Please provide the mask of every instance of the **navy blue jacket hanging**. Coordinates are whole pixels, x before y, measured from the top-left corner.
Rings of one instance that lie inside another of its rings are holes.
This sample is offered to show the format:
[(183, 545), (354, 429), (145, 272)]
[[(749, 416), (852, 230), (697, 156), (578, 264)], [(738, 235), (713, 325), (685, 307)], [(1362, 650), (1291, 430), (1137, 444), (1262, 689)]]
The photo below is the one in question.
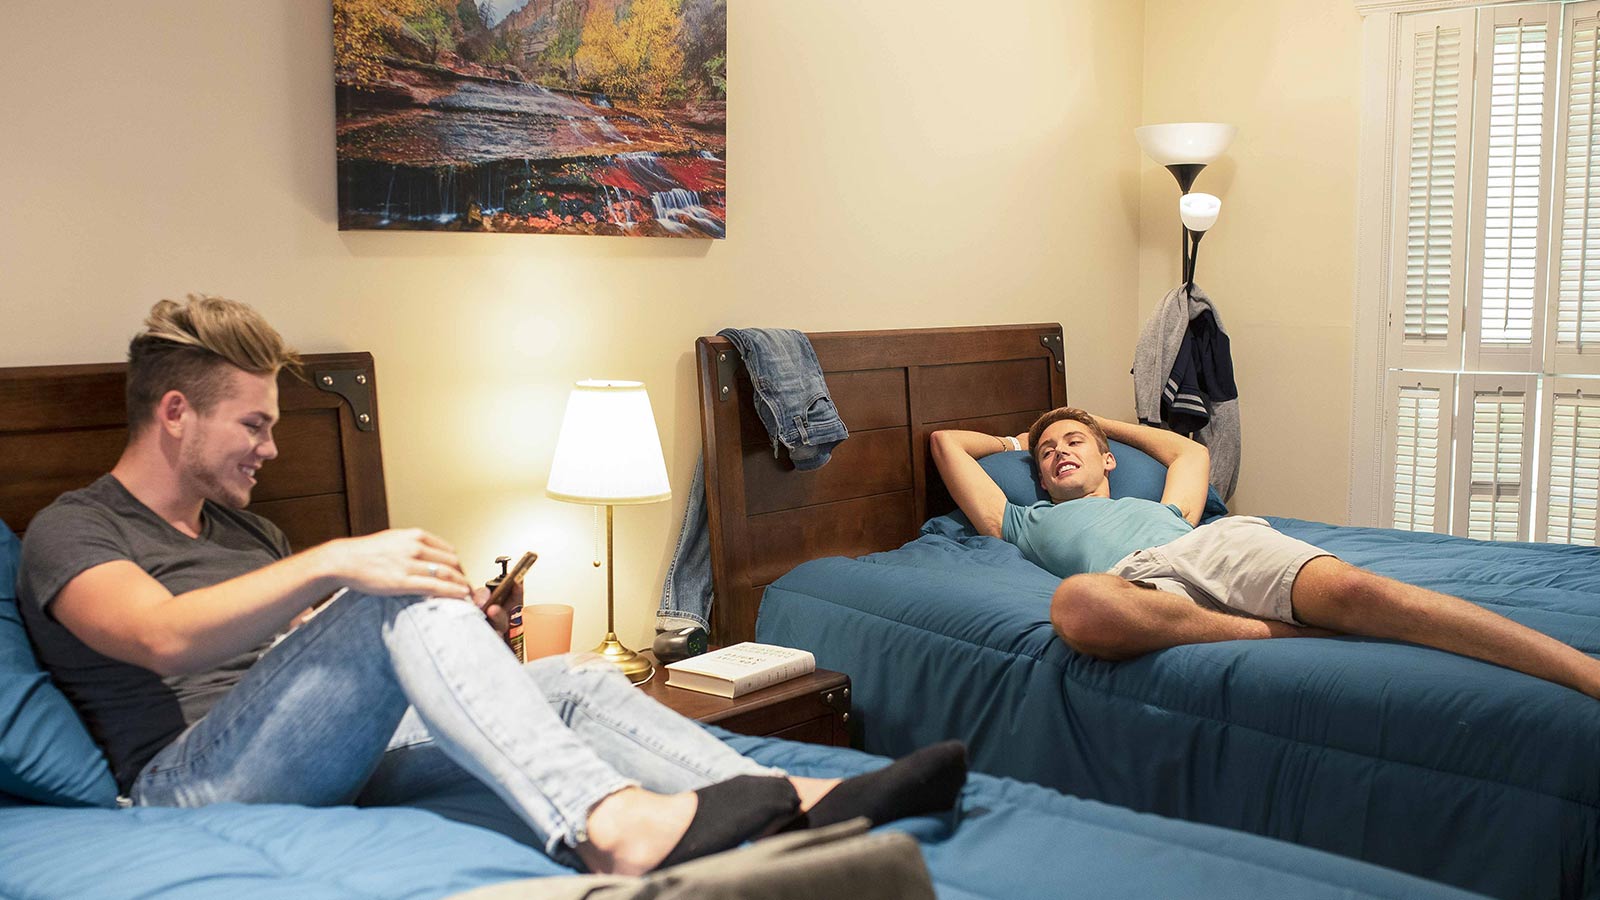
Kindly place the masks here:
[(1162, 421), (1174, 431), (1186, 435), (1196, 434), (1209, 423), (1215, 404), (1238, 398), (1238, 391), (1235, 383), (1228, 335), (1219, 329), (1212, 309), (1205, 309), (1190, 320), (1162, 393), (1161, 410)]

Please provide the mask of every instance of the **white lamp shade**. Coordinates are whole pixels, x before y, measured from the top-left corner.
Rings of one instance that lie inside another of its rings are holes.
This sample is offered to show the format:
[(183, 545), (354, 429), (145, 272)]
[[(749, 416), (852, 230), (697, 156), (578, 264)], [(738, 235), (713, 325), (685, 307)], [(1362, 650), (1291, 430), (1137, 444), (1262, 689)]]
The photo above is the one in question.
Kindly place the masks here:
[(1198, 164), (1205, 165), (1212, 163), (1226, 150), (1237, 132), (1237, 126), (1219, 123), (1167, 123), (1140, 127), (1135, 130), (1135, 136), (1144, 152), (1160, 165)]
[(595, 505), (626, 505), (651, 503), (670, 499), (671, 493), (657, 428), (645, 387), (641, 382), (615, 381), (579, 381), (569, 396), (547, 485), (547, 496), (562, 501)]
[(1214, 225), (1219, 215), (1221, 203), (1219, 198), (1213, 195), (1204, 193), (1189, 193), (1181, 196), (1179, 201), (1180, 217), (1185, 227), (1194, 232), (1205, 232)]

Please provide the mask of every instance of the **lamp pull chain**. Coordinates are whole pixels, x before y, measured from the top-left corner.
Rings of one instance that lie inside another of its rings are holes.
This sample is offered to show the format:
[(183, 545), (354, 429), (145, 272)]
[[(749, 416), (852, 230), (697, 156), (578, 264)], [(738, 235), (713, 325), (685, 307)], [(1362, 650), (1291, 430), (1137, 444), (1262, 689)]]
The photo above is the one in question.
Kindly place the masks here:
[(596, 506), (593, 509), (594, 518), (592, 533), (593, 537), (592, 560), (592, 565), (597, 568), (601, 566), (600, 553), (600, 507)]

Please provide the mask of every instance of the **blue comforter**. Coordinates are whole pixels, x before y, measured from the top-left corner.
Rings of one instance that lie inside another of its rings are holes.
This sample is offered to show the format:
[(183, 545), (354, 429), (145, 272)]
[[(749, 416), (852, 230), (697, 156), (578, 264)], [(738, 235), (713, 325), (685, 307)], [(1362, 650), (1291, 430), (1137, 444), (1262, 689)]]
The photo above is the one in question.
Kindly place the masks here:
[[(1260, 833), (1509, 898), (1600, 897), (1600, 703), (1568, 689), (1474, 660), (1409, 645), (1351, 638), (1229, 642), (1176, 648), (1118, 664), (1075, 655), (1054, 637), (1048, 621), (1048, 600), (1058, 580), (1023, 560), (1014, 547), (993, 539), (966, 536), (934, 519), (934, 532), (898, 550), (853, 560), (837, 558), (804, 563), (768, 588), (758, 624), (757, 639), (814, 650), (819, 665), (849, 672), (868, 750), (892, 755), (946, 736), (968, 740), (976, 767), (1136, 809)], [(1489, 544), (1448, 537), (1278, 519), (1273, 524), (1363, 567), (1470, 599), (1594, 654), (1600, 650), (1600, 549), (1531, 544)]]
[[(522, 826), (482, 787), (460, 786), (419, 802), (425, 809), (372, 809), (221, 805), (197, 809), (71, 809), (37, 806), (0, 807), (0, 896), (22, 900), (147, 897), (243, 900), (274, 898), (434, 898), (503, 880), (567, 872), (534, 849), (495, 832), (522, 833)], [(1001, 778), (974, 776), (963, 795), (960, 816), (923, 817), (895, 824), (919, 839), (940, 896), (949, 900), (1059, 896), (1114, 898), (1462, 898), (1468, 895), (1406, 876), (1263, 838), (1139, 814)], [(882, 762), (853, 750), (723, 735), (758, 760), (804, 775), (833, 776), (862, 772)]]

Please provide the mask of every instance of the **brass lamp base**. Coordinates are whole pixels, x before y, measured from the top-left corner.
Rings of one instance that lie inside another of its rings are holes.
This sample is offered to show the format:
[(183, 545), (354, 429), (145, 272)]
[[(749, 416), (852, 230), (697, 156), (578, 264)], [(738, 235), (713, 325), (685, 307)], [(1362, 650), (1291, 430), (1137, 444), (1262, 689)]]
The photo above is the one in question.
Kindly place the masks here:
[(653, 673), (654, 667), (652, 663), (637, 653), (625, 647), (617, 638), (613, 632), (608, 632), (603, 640), (593, 651), (618, 667), (631, 683), (637, 684), (646, 681)]

